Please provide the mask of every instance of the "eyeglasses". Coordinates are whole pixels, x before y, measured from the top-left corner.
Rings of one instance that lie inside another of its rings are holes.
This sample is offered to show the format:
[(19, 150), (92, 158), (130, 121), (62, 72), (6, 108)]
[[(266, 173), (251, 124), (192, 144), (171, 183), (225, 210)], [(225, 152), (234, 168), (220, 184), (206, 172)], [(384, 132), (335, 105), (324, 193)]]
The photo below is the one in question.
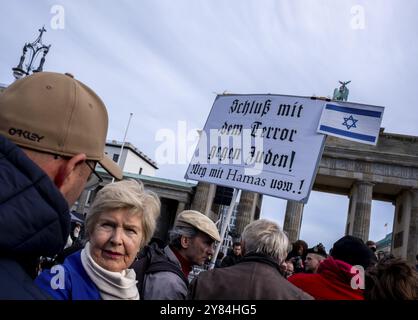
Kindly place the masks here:
[(99, 184), (103, 182), (103, 180), (95, 170), (96, 163), (93, 165), (90, 164), (89, 161), (85, 161), (86, 164), (91, 170), (92, 171), (85, 185), (85, 189), (88, 190), (96, 188)]

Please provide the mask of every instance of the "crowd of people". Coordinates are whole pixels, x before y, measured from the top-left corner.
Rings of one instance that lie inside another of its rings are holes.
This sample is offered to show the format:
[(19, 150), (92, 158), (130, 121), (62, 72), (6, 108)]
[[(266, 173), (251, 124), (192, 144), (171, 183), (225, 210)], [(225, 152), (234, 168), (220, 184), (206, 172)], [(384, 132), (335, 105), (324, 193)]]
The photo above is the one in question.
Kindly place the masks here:
[(315, 299), (338, 300), (418, 300), (418, 272), (404, 260), (392, 256), (376, 257), (376, 244), (351, 236), (345, 236), (335, 242), (329, 252), (320, 243), (310, 248), (305, 241), (299, 240), (291, 244), (286, 234), (277, 223), (264, 219), (254, 221), (246, 226), (239, 241), (235, 242), (228, 256), (219, 255), (214, 269), (202, 272), (190, 281), (190, 272), (194, 266), (203, 266), (215, 253), (214, 246), (222, 239), (214, 222), (199, 211), (187, 210), (179, 213), (170, 232), (168, 245), (152, 237), (160, 214), (160, 202), (157, 195), (145, 189), (142, 183), (134, 180), (124, 180), (108, 184), (99, 191), (83, 223), (71, 223), (69, 210), (85, 188), (93, 188), (101, 180), (94, 168), (99, 164), (115, 179), (122, 180), (122, 171), (104, 152), (108, 123), (106, 107), (92, 90), (69, 74), (40, 72), (18, 80), (7, 88), (0, 96), (0, 281), (0, 299), (119, 300), (169, 300), (202, 299), (219, 300), (246, 299), (311, 300)]

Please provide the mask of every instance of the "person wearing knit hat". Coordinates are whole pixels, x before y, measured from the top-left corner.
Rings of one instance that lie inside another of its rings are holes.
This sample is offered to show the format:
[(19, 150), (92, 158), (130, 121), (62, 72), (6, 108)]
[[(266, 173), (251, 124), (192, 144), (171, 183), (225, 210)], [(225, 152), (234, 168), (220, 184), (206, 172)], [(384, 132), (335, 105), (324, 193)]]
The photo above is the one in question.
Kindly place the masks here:
[(347, 235), (335, 242), (329, 254), (335, 259), (341, 260), (353, 266), (358, 265), (362, 266), (365, 269), (377, 262), (376, 258), (373, 251), (364, 243), (362, 239), (349, 235)]
[(305, 265), (305, 272), (310, 273), (316, 273), (321, 262), (327, 258), (327, 254), (324, 247), (320, 242), (318, 245), (308, 249), (307, 251), (307, 255), (304, 263)]
[(73, 75), (48, 72), (38, 72), (18, 80), (5, 89), (0, 95), (0, 165), (1, 169), (0, 182), (0, 281), (0, 299), (48, 299), (31, 281), (36, 275), (36, 267), (40, 256), (52, 257), (63, 249), (70, 232), (70, 218), (69, 207), (73, 205), (86, 186), (91, 187), (101, 181), (95, 170), (97, 162), (115, 178), (122, 179), (122, 172), (117, 165), (105, 156), (104, 149), (108, 126), (108, 114), (102, 100), (86, 85), (74, 79)]
[(142, 299), (147, 300), (182, 300), (186, 299), (188, 291), (188, 276), (194, 265), (202, 266), (214, 253), (214, 243), (220, 241), (220, 236), (216, 226), (212, 220), (200, 212), (193, 210), (185, 210), (178, 215), (174, 223), (173, 229), (169, 232), (170, 241), (169, 245), (164, 248), (163, 254), (181, 271), (180, 275), (176, 272), (168, 270), (158, 270), (154, 272), (146, 273), (143, 284), (142, 293)]
[(369, 249), (361, 239), (347, 235), (335, 242), (330, 252), (330, 256), (321, 262), (315, 274), (297, 274), (287, 279), (292, 283), (306, 292), (312, 295), (315, 299), (326, 300), (364, 300), (363, 292), (360, 286), (352, 286), (352, 279), (357, 275), (359, 267), (366, 268), (374, 263), (375, 259), (373, 252)]

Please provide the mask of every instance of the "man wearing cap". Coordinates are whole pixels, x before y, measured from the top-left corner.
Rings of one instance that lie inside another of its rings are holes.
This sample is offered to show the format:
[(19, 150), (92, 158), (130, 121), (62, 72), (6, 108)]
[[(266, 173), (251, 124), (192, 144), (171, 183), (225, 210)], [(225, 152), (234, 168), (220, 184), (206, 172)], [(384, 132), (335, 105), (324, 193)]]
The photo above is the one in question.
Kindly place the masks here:
[(316, 246), (307, 250), (307, 255), (304, 263), (305, 265), (305, 272), (308, 273), (317, 273), (318, 268), (321, 262), (327, 258), (327, 255), (325, 249), (321, 243)]
[(264, 219), (260, 219), (253, 222), (246, 226), (241, 236), (242, 241), (243, 258), (233, 266), (222, 268), (218, 268), (205, 272), (200, 273), (191, 283), (188, 298), (195, 300), (254, 300), (258, 299), (267, 300), (312, 300), (312, 297), (290, 283), (282, 276), (281, 265), (287, 256), (288, 240), (286, 235), (283, 231), (275, 222)]
[(216, 227), (212, 220), (198, 211), (190, 210), (186, 210), (179, 214), (170, 233), (170, 244), (164, 248), (164, 252), (169, 260), (175, 263), (185, 277), (181, 277), (174, 272), (164, 271), (146, 274), (144, 279), (143, 300), (182, 300), (186, 299), (188, 291), (188, 282), (183, 279), (187, 279), (193, 265), (203, 265), (208, 258), (214, 254), (213, 248), (215, 241), (220, 241), (220, 236)]
[(311, 295), (316, 299), (323, 300), (364, 300), (362, 286), (364, 289), (364, 272), (360, 272), (362, 268), (364, 270), (376, 262), (374, 254), (365, 244), (360, 238), (347, 235), (335, 242), (330, 252), (330, 257), (322, 261), (318, 268), (317, 273), (313, 274), (306, 274), (302, 273), (296, 274), (288, 278), (289, 281)]
[(104, 155), (104, 150), (108, 124), (108, 117), (105, 105), (92, 90), (69, 75), (47, 72), (39, 72), (16, 81), (0, 94), (0, 284), (0, 299), (48, 299), (31, 281), (36, 276), (35, 267), (40, 256), (53, 256), (63, 249), (70, 232), (70, 219), (69, 206), (73, 205), (87, 184), (91, 184), (96, 174), (94, 168), (98, 162), (115, 178), (122, 179), (122, 173), (118, 166)]

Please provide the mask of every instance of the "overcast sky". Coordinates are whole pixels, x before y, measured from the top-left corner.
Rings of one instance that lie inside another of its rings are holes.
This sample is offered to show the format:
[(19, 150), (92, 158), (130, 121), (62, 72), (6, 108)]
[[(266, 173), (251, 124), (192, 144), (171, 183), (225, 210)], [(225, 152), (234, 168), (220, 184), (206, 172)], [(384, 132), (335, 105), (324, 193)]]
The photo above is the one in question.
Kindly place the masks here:
[[(110, 120), (108, 138), (122, 141), (130, 112), (134, 113), (126, 139), (155, 160), (157, 151), (162, 142), (157, 140), (165, 131), (175, 134), (176, 164), (159, 164), (158, 177), (183, 180), (187, 164), (182, 151), (192, 148), (194, 131), (203, 127), (217, 93), (263, 93), (330, 96), (340, 80), (351, 80), (349, 101), (386, 106), (382, 125), (387, 132), (418, 136), (418, 98), (416, 86), (418, 82), (417, 1), (403, 1), (377, 0), (373, 1), (247, 0), (122, 0), (58, 1), (0, 0), (0, 83), (10, 84), (13, 80), (11, 68), (17, 65), (24, 43), (35, 39), (41, 26), (45, 25), (44, 43), (52, 45), (44, 67), (45, 71), (68, 72), (94, 89), (107, 105)], [(333, 243), (344, 234), (348, 208), (348, 197), (312, 192), (308, 203), (305, 207), (300, 239), (306, 240), (310, 247), (321, 241), (329, 249)], [(383, 225), (387, 222), (391, 232), (394, 208), (392, 204), (373, 201), (370, 238), (376, 240), (383, 238), (386, 231)], [(261, 217), (274, 219), (282, 226), (286, 201), (265, 196)]]

